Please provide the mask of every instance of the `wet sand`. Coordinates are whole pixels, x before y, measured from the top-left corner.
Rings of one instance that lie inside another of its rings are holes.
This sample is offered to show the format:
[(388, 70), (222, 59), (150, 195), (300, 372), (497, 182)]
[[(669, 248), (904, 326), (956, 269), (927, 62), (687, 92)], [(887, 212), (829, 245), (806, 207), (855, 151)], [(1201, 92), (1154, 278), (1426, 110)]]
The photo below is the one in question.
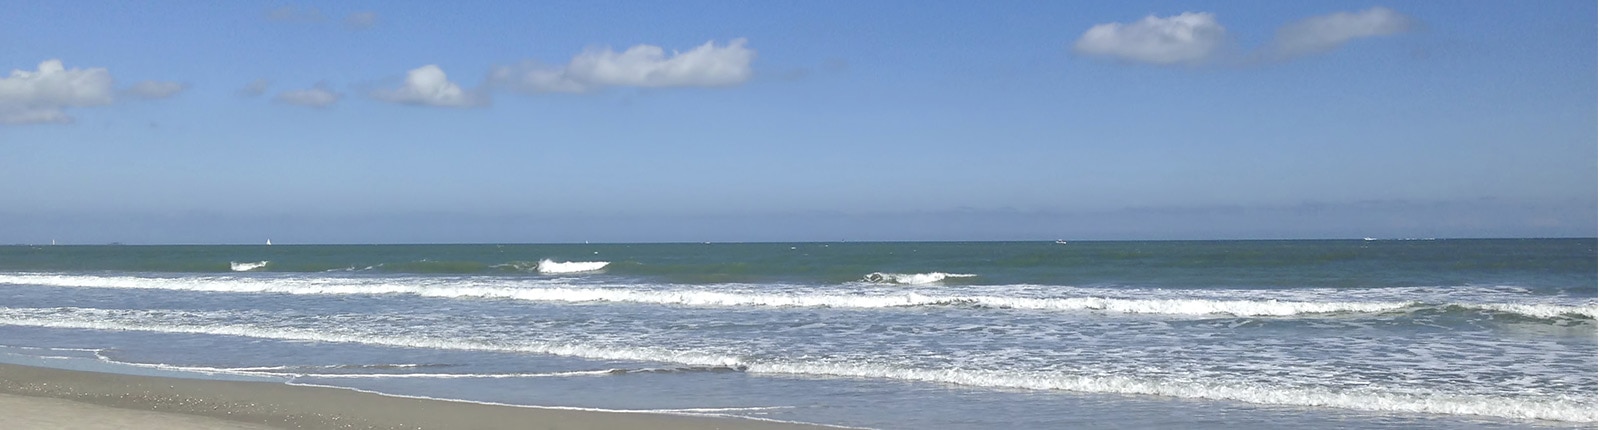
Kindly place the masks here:
[(609, 412), (509, 406), (387, 396), (337, 388), (293, 386), (279, 383), (187, 379), (85, 372), (6, 364), (0, 364), (0, 428), (21, 430), (36, 429), (273, 429), (555, 429), (572, 430), (665, 429), (725, 429), (780, 430), (825, 429), (829, 427), (729, 418), (685, 416), (651, 413)]

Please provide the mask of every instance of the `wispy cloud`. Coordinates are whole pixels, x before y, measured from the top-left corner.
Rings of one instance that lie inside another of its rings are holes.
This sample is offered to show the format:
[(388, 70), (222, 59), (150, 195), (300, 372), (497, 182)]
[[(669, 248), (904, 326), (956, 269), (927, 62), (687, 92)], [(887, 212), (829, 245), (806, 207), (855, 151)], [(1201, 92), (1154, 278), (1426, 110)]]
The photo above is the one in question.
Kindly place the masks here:
[(1353, 40), (1364, 38), (1397, 34), (1411, 30), (1414, 24), (1412, 19), (1393, 10), (1382, 7), (1374, 7), (1363, 11), (1353, 13), (1343, 12), (1313, 17), (1289, 24), (1280, 28), (1268, 48), (1272, 55), (1280, 57), (1290, 57), (1329, 51)]
[(270, 85), (270, 81), (266, 79), (256, 79), (238, 90), (236, 94), (242, 97), (257, 97), (262, 95)]
[(300, 8), (293, 6), (285, 6), (273, 9), (267, 11), (266, 16), (268, 20), (279, 22), (320, 22), (325, 19), (324, 15), (317, 9), (313, 7)]
[(127, 94), (140, 99), (150, 100), (166, 98), (177, 94), (187, 89), (187, 85), (174, 82), (152, 81), (141, 81), (133, 85), (126, 90)]
[(377, 24), (378, 16), (375, 12), (369, 11), (362, 11), (353, 13), (347, 16), (344, 21), (344, 25), (348, 28), (354, 30), (363, 30), (371, 28)]
[(1333, 50), (1353, 40), (1401, 33), (1411, 30), (1415, 25), (1414, 19), (1382, 6), (1358, 12), (1340, 12), (1303, 19), (1280, 27), (1274, 38), (1265, 45), (1241, 57), (1228, 30), (1211, 13), (1189, 12), (1167, 17), (1149, 16), (1131, 23), (1106, 23), (1093, 26), (1080, 36), (1071, 47), (1079, 54), (1161, 66), (1211, 64), (1255, 64), (1265, 60), (1283, 60)]
[(0, 124), (70, 123), (74, 119), (64, 112), (64, 108), (106, 105), (114, 101), (112, 75), (104, 68), (65, 68), (61, 60), (51, 59), (40, 63), (35, 71), (13, 70), (8, 78), (0, 78)]
[(735, 39), (721, 47), (710, 41), (686, 52), (673, 52), (669, 55), (662, 47), (651, 45), (637, 45), (619, 53), (609, 48), (588, 50), (575, 56), (565, 66), (549, 66), (529, 61), (518, 65), (496, 67), (491, 73), (489, 79), (494, 86), (526, 93), (562, 92), (575, 93), (587, 92), (607, 87), (713, 87), (738, 85), (748, 81), (752, 74), (750, 66), (756, 54), (754, 50), (746, 47), (746, 39)]
[(482, 93), (465, 91), (457, 84), (450, 81), (444, 71), (436, 65), (429, 64), (409, 71), (404, 82), (399, 88), (389, 89), (382, 89), (372, 92), (372, 96), (379, 100), (395, 103), (447, 107), (473, 107), (487, 105), (489, 99)]
[(1202, 62), (1212, 57), (1227, 41), (1227, 30), (1217, 22), (1213, 13), (1186, 13), (1169, 17), (1148, 16), (1133, 23), (1110, 23), (1095, 25), (1083, 34), (1073, 46), (1074, 50), (1082, 54), (1107, 57), (1128, 61), (1165, 65)]
[(285, 91), (277, 95), (274, 100), (284, 103), (295, 105), (319, 108), (325, 108), (340, 101), (341, 95), (333, 91), (324, 83), (319, 83), (311, 88), (307, 89)]
[[(265, 15), (266, 19), (273, 22), (288, 23), (313, 24), (317, 25), (330, 24), (328, 16), (315, 7), (284, 6), (268, 10)], [(347, 29), (355, 31), (370, 29), (378, 23), (378, 13), (371, 11), (358, 11), (346, 15), (342, 22), (343, 26)]]

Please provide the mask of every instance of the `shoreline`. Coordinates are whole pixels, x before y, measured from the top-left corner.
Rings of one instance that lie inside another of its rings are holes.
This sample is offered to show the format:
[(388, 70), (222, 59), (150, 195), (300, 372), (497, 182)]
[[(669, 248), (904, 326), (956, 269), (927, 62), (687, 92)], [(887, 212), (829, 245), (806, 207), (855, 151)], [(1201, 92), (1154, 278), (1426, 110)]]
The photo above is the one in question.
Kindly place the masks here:
[(616, 430), (645, 428), (671, 430), (684, 429), (810, 430), (836, 427), (732, 417), (711, 417), (650, 412), (607, 411), (504, 405), (398, 396), (340, 388), (255, 381), (232, 381), (116, 374), (0, 363), (0, 408), (14, 410), (0, 421), (7, 428), (25, 429), (68, 428), (198, 429), (213, 428), (256, 429), (276, 428), (309, 429), (484, 429), (507, 428)]

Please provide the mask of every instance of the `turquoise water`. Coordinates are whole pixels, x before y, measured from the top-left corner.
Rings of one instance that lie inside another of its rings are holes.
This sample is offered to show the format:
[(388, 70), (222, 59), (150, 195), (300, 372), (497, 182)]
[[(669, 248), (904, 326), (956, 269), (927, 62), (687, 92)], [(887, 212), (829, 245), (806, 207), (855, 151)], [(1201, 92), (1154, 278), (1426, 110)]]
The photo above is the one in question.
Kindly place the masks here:
[(1411, 428), (1593, 427), (1596, 402), (1596, 255), (1594, 239), (1521, 240), (658, 244), (293, 246), (0, 246), (0, 360), (93, 363), (134, 371), (156, 369), (211, 376), (248, 377), (476, 401), (740, 416), (879, 428), (997, 428), (1126, 427), (1277, 428), (1281, 426)]

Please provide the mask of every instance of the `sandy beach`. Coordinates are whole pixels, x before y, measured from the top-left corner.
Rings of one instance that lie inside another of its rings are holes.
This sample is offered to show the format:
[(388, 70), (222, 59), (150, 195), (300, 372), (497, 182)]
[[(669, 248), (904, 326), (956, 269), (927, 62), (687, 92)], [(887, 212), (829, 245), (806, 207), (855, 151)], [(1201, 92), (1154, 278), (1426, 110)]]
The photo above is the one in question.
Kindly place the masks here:
[(0, 428), (13, 429), (301, 429), (640, 429), (815, 429), (827, 427), (738, 419), (730, 419), (647, 413), (608, 412), (505, 406), (388, 396), (342, 389), (296, 386), (276, 383), (187, 379), (98, 373), (4, 364), (0, 368)]

